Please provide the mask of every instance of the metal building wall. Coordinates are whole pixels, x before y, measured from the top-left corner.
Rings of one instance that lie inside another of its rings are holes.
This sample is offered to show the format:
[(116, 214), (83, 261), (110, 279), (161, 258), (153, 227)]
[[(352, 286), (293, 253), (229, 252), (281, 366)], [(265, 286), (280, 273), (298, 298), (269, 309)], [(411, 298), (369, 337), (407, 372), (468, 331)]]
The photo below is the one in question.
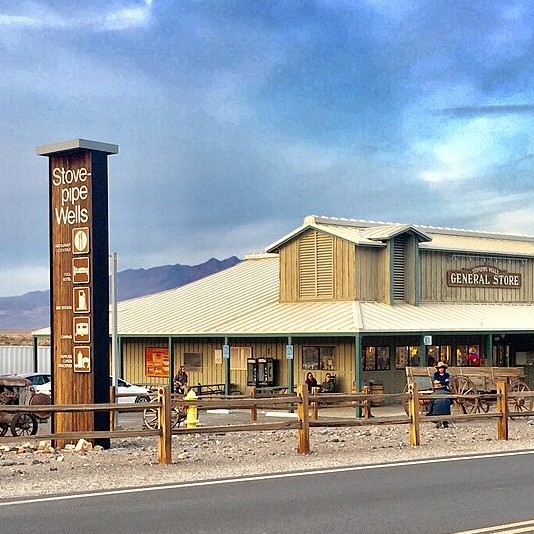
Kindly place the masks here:
[(36, 372), (50, 373), (51, 367), (51, 347), (38, 346), (37, 370), (34, 367), (33, 346), (0, 346), (0, 374), (14, 374)]

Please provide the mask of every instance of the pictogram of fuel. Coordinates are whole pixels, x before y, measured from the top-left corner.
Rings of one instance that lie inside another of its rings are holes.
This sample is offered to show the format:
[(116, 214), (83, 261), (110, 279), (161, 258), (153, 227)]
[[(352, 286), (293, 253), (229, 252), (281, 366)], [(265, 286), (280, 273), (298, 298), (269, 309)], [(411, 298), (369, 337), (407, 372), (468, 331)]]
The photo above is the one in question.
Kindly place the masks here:
[(73, 291), (74, 308), (74, 312), (79, 313), (86, 313), (90, 311), (90, 291), (89, 287), (85, 287), (81, 288), (75, 288)]

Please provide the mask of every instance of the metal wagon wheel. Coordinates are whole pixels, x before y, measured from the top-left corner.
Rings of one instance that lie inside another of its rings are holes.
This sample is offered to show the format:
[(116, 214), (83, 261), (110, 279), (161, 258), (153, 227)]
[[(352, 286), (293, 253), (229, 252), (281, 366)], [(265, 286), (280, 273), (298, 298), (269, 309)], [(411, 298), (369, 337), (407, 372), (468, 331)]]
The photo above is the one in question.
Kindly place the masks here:
[[(143, 420), (146, 427), (150, 429), (156, 429), (158, 426), (158, 412), (156, 408), (148, 408), (144, 410)], [(174, 428), (180, 425), (181, 422), (185, 420), (186, 416), (185, 412), (182, 408), (174, 405), (171, 409), (171, 419), (172, 417), (171, 427)]]
[(7, 432), (9, 428), (9, 425), (4, 423), (0, 424), (0, 437), (4, 436)]
[(38, 423), (37, 419), (33, 414), (25, 413), (21, 413), (14, 416), (10, 424), (11, 432), (13, 436), (17, 436), (36, 435), (38, 427)]
[(488, 402), (482, 402), (474, 395), (477, 395), (477, 390), (473, 381), (468, 377), (460, 375), (452, 377), (451, 382), (451, 392), (455, 395), (461, 395), (461, 398), (455, 398), (454, 401), (455, 411), (467, 414), (490, 410)]
[(523, 392), (530, 392), (529, 386), (521, 380), (513, 380), (508, 387), (509, 398), (508, 396), (508, 408), (510, 412), (532, 411), (534, 400), (532, 397), (523, 397), (519, 395)]

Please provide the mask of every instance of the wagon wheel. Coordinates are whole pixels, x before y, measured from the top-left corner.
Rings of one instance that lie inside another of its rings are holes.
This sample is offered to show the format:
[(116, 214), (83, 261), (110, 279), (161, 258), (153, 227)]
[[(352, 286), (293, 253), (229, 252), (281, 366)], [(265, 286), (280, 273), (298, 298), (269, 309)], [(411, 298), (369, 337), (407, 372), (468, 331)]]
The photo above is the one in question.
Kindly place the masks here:
[(186, 418), (186, 411), (181, 407), (177, 406), (173, 406), (172, 409), (172, 422), (171, 424), (172, 428), (179, 427), (181, 422), (183, 422)]
[(37, 433), (38, 425), (37, 418), (32, 414), (26, 413), (22, 413), (14, 416), (11, 422), (10, 428), (13, 436), (19, 436), (34, 435)]
[(0, 424), (0, 437), (5, 435), (7, 432), (9, 428), (9, 425), (4, 423), (2, 424)]
[(144, 424), (147, 428), (152, 429), (156, 429), (158, 426), (158, 413), (157, 409), (153, 408), (146, 408), (143, 413), (143, 418)]
[(532, 411), (534, 400), (532, 397), (527, 397), (515, 396), (523, 392), (529, 392), (530, 390), (529, 386), (521, 380), (515, 380), (509, 385), (508, 392), (510, 396), (508, 398), (508, 408), (510, 412)]
[[(452, 377), (451, 382), (451, 392), (455, 395), (460, 395), (463, 397), (454, 399), (455, 411), (460, 411), (466, 414), (483, 411), (486, 411), (478, 398), (474, 397), (477, 393), (476, 386), (470, 378), (461, 375)], [(487, 407), (489, 410), (489, 405)]]
[[(144, 410), (144, 416), (143, 418), (145, 426), (150, 429), (157, 429), (158, 425), (158, 413), (157, 409), (153, 408), (148, 408)], [(179, 407), (172, 406), (171, 411), (171, 427), (174, 428), (178, 426), (181, 422), (185, 420), (187, 414)]]

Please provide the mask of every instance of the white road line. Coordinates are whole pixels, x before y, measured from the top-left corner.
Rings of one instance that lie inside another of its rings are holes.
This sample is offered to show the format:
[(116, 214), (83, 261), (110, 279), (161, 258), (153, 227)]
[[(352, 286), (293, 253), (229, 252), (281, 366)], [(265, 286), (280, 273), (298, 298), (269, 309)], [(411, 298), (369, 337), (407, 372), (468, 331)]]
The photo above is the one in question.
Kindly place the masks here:
[(38, 497), (30, 499), (0, 502), (0, 507), (23, 505), (38, 503), (64, 501), (97, 497), (170, 490), (186, 488), (232, 484), (238, 483), (289, 478), (349, 472), (405, 467), (409, 466), (452, 462), (459, 461), (528, 455), (534, 454), (534, 450), (500, 453), (482, 454), (448, 458), (437, 458), (406, 461), (394, 463), (344, 467), (318, 470), (253, 476), (237, 478), (191, 482), (186, 482), (175, 484), (130, 488), (87, 493), (46, 497)]
[(506, 524), (470, 530), (459, 532), (451, 533), (454, 534), (481, 534), (485, 533), (498, 534), (519, 534), (523, 533), (534, 532), (534, 519), (526, 521)]

